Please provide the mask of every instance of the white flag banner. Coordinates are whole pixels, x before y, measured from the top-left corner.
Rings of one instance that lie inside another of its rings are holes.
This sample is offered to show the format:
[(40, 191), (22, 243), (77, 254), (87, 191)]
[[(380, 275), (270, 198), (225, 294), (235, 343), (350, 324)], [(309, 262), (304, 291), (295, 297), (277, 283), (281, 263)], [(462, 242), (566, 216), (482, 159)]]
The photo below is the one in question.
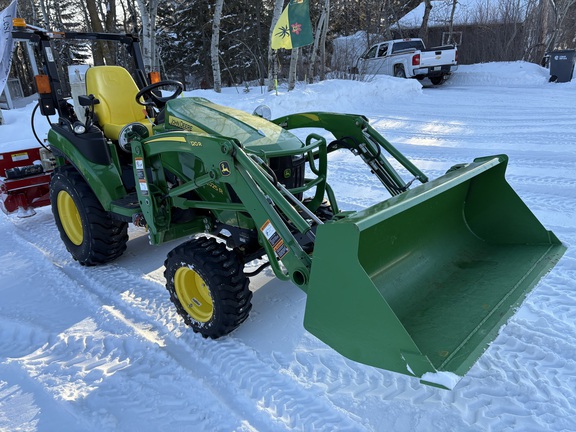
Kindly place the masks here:
[(0, 94), (1, 94), (7, 81), (10, 70), (13, 47), (12, 32), (12, 21), (16, 16), (17, 0), (14, 0), (9, 6), (0, 13)]

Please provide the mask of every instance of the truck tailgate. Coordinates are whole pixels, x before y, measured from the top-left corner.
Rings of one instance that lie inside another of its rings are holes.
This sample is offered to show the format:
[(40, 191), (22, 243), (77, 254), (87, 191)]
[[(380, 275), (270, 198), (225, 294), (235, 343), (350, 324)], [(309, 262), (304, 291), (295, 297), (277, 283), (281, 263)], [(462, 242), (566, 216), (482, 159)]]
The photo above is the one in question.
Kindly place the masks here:
[(420, 66), (423, 67), (429, 67), (445, 65), (454, 65), (457, 63), (456, 58), (456, 48), (452, 47), (437, 47), (439, 48), (434, 48), (421, 51)]

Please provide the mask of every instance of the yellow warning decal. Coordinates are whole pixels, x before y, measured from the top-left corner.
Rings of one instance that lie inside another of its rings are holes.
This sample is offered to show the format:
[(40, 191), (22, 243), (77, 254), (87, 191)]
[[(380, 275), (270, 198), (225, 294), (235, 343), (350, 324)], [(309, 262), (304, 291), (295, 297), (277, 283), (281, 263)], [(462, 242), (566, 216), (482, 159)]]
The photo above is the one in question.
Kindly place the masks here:
[(266, 238), (274, 250), (279, 259), (281, 259), (287, 254), (289, 250), (288, 248), (269, 220), (268, 219), (260, 229), (263, 234)]
[(27, 152), (20, 152), (22, 153), (17, 153), (11, 154), (12, 161), (15, 162), (24, 160), (29, 159), (29, 156)]

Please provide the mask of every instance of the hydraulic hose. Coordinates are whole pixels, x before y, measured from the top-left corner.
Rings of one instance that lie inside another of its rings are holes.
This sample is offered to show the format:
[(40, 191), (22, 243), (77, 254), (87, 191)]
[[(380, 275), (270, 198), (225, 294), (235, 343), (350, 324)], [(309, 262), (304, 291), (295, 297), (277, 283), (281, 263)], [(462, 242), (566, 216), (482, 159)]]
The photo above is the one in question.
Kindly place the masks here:
[[(38, 102), (34, 108), (31, 115), (31, 127), (33, 134), (35, 138), (42, 147), (49, 151), (49, 150), (39, 138), (36, 132), (34, 121), (35, 114), (37, 110), (39, 107), (40, 103)], [(46, 117), (47, 121), (48, 121), (49, 125), (51, 125), (50, 121), (48, 117)]]

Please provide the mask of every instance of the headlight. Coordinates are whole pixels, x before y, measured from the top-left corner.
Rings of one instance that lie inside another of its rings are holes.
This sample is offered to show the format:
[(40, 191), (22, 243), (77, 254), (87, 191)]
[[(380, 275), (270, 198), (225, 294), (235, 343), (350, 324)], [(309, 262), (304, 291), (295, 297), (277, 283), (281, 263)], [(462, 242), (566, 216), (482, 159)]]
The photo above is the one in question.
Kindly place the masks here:
[(86, 128), (84, 124), (79, 122), (75, 122), (73, 126), (73, 130), (75, 134), (83, 134), (86, 132)]
[(131, 147), (130, 142), (135, 139), (139, 140), (149, 137), (149, 132), (147, 127), (140, 123), (136, 122), (126, 125), (119, 133), (118, 143), (121, 149), (127, 153), (131, 153)]

